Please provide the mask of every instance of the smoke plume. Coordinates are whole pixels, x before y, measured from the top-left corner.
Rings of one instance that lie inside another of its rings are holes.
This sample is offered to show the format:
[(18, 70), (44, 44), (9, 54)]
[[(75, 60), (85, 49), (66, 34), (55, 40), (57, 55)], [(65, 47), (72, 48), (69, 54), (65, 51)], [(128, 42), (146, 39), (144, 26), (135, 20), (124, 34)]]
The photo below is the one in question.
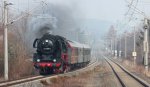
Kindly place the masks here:
[(74, 15), (76, 14), (75, 8), (60, 4), (55, 4), (47, 3), (45, 6), (41, 5), (43, 6), (39, 9), (34, 11), (33, 15), (28, 18), (28, 28), (26, 34), (27, 34), (26, 37), (26, 41), (28, 42), (28, 46), (30, 49), (35, 38), (39, 38), (44, 34), (48, 32), (53, 34), (56, 35), (60, 35), (70, 39), (74, 38), (73, 35), (70, 34), (71, 33), (73, 34), (73, 31), (77, 29), (77, 27), (78, 29), (80, 24), (79, 20), (80, 21), (78, 17)]

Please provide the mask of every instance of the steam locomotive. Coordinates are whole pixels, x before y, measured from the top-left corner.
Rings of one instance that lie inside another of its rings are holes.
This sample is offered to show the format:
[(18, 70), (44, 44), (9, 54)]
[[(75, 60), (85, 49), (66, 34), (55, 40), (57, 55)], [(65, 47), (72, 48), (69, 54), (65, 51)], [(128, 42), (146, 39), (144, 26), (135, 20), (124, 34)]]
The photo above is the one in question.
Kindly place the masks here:
[(91, 50), (89, 46), (84, 44), (81, 44), (76, 42), (70, 41), (66, 39), (63, 37), (57, 35), (53, 35), (48, 33), (46, 34), (44, 34), (41, 38), (37, 39), (34, 40), (33, 47), (34, 49), (35, 47), (36, 51), (33, 55), (33, 63), (35, 68), (39, 70), (39, 72), (41, 75), (45, 74), (60, 73), (67, 72), (71, 70), (72, 69), (83, 67), (87, 65), (90, 61), (90, 52)]

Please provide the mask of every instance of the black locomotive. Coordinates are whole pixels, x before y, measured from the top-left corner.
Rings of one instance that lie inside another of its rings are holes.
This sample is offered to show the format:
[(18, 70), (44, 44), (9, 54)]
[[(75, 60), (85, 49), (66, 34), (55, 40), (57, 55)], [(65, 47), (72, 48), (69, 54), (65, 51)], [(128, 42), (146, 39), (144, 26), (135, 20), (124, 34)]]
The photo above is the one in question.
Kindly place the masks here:
[(77, 43), (75, 43), (66, 39), (63, 37), (56, 35), (52, 35), (48, 33), (46, 34), (45, 34), (39, 39), (35, 39), (34, 44), (33, 42), (33, 47), (36, 48), (36, 53), (34, 53), (33, 58), (34, 67), (39, 70), (40, 74), (45, 74), (58, 73), (68, 71), (73, 67), (85, 66), (85, 65), (89, 63), (90, 59), (90, 47), (86, 45)]

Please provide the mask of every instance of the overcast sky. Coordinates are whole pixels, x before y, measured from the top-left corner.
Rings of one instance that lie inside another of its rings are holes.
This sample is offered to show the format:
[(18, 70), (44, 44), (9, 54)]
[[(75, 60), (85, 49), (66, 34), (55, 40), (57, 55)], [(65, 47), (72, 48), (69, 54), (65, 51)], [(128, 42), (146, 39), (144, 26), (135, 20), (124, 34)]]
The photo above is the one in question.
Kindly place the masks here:
[[(10, 3), (11, 1), (14, 5), (10, 7), (13, 7), (19, 11), (24, 11), (28, 9), (29, 8), (30, 10), (34, 8), (36, 6), (42, 1), (46, 1), (46, 3), (51, 2), (49, 3), (60, 4), (64, 4), (70, 6), (76, 7), (80, 10), (78, 14), (77, 12), (77, 16), (81, 14), (85, 15), (83, 16), (84, 18), (89, 19), (99, 20), (111, 22), (116, 24), (116, 25), (123, 26), (129, 25), (130, 26), (137, 25), (137, 23), (136, 21), (140, 22), (143, 18), (143, 17), (140, 13), (134, 12), (135, 14), (132, 16), (131, 17), (132, 19), (133, 17), (137, 20), (128, 22), (130, 20), (130, 13), (131, 15), (133, 10), (132, 8), (128, 14), (129, 16), (124, 16), (128, 11), (129, 7), (127, 6), (130, 4), (126, 2), (131, 2), (132, 0), (9, 0)], [(149, 17), (150, 15), (150, 1), (148, 0), (133, 0), (133, 4), (135, 6), (143, 12)], [(136, 2), (138, 1), (138, 3), (136, 6)]]
[[(109, 21), (113, 21), (113, 22), (117, 20), (119, 20), (123, 18), (125, 13), (127, 10), (127, 5), (124, 0), (46, 0), (44, 1), (54, 3), (56, 4), (61, 3), (69, 5), (73, 5), (73, 3), (76, 3), (77, 5), (84, 14), (86, 18), (91, 19), (105, 20)], [(29, 7), (30, 9), (34, 7), (34, 6), (39, 4), (40, 0), (10, 0), (8, 1), (14, 3), (14, 4), (13, 8), (14, 7), (19, 10), (22, 11), (23, 11), (28, 8), (28, 1), (30, 2)]]
[[(86, 16), (87, 18), (91, 18), (105, 20), (114, 21), (119, 20), (123, 18), (125, 13), (126, 13), (128, 9), (127, 5), (128, 6), (127, 2), (124, 1), (128, 1), (131, 2), (132, 0), (43, 0), (44, 1), (53, 3), (58, 4), (58, 3), (70, 5), (74, 5), (72, 4), (74, 3), (78, 4), (78, 6), (83, 13), (87, 15)], [(18, 9), (23, 11), (23, 10), (27, 9), (28, 5), (28, 1), (29, 3), (29, 7), (30, 9), (34, 7), (34, 6), (39, 4), (40, 1), (43, 1), (41, 0), (10, 0), (8, 1), (14, 3), (14, 7)], [(133, 0), (135, 2), (137, 1), (139, 2), (137, 6), (138, 8), (144, 12), (148, 13), (147, 14), (147, 16), (149, 12), (150, 14), (150, 11), (148, 10), (150, 7), (150, 1), (148, 0)]]

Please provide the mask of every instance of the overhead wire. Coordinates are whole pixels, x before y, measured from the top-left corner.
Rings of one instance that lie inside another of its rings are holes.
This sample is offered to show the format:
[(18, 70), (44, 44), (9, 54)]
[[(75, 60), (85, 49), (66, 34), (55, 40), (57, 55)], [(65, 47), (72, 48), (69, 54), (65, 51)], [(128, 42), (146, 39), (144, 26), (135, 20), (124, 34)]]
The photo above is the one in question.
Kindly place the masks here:
[[(139, 1), (137, 0), (137, 3), (135, 7), (134, 5), (129, 2), (127, 0), (124, 0), (125, 2), (129, 4), (128, 6), (130, 9), (133, 9), (134, 13), (137, 12), (139, 14), (145, 17), (147, 17), (145, 13), (137, 8), (137, 5)], [(131, 22), (131, 20), (126, 23), (125, 23), (123, 27), (127, 26)], [(126, 20), (126, 17), (127, 15), (125, 15), (125, 20)], [(132, 14), (133, 14), (133, 13)], [(133, 19), (132, 19), (133, 20)]]
[[(134, 0), (132, 0), (130, 4), (129, 3), (129, 8), (127, 12), (126, 11), (125, 16), (128, 15), (129, 12), (131, 8), (132, 3), (133, 5)], [(127, 0), (124, 1), (129, 2)]]
[[(28, 12), (24, 12), (24, 14), (17, 18), (12, 20), (12, 21), (10, 21), (10, 23), (7, 24), (11, 24), (11, 23), (15, 22), (21, 19), (27, 17), (28, 15), (32, 15), (32, 12), (35, 11), (35, 9), (39, 9), (40, 8), (41, 3), (37, 6), (34, 8), (28, 11)], [(12, 8), (17, 10), (16, 8), (12, 7)], [(46, 0), (45, 0), (46, 1)], [(46, 2), (45, 3), (46, 3)], [(21, 12), (22, 12), (22, 11)]]
[(136, 0), (135, 6), (133, 10), (129, 19), (129, 23), (131, 21), (135, 12), (135, 8), (137, 8), (138, 2), (138, 0)]
[[(131, 5), (131, 8), (136, 10), (133, 10), (139, 13), (145, 17), (146, 17), (146, 16), (145, 12), (142, 11), (135, 6), (133, 5)], [(128, 3), (131, 3), (129, 2), (126, 0), (124, 0)]]
[[(21, 12), (21, 13), (25, 13), (18, 17), (17, 18), (10, 21), (8, 24), (11, 24), (11, 23), (15, 22), (23, 18), (27, 17), (28, 15), (32, 15), (32, 13), (34, 10), (39, 9), (41, 5), (41, 3), (35, 7), (33, 9), (29, 10), (29, 7), (28, 7), (28, 12), (25, 11), (22, 11), (19, 9), (19, 0), (18, 0), (18, 9), (14, 7), (11, 6), (11, 8), (13, 8), (13, 10)], [(2, 17), (0, 19), (3, 24), (3, 8), (4, 8), (3, 4), (2, 5), (0, 5), (1, 10), (2, 14), (1, 13)], [(41, 1), (42, 3), (45, 3), (43, 4), (44, 7), (44, 4), (46, 5), (48, 5), (46, 4), (46, 0), (45, 1)], [(30, 3), (28, 2), (28, 4)], [(2, 3), (3, 3), (3, 0)], [(29, 0), (28, 0), (29, 1)], [(28, 6), (29, 6), (29, 5)]]
[[(128, 11), (124, 14), (124, 18), (126, 21), (126, 18), (131, 10), (132, 8), (133, 3), (134, 5), (134, 0), (133, 0), (130, 2), (126, 0), (123, 0), (130, 5), (127, 6), (129, 7)], [(122, 31), (120, 30), (124, 28), (123, 27), (125, 27), (129, 24), (130, 20), (129, 22), (125, 23), (122, 27), (119, 31)], [(123, 21), (124, 21), (124, 20), (123, 19)]]

